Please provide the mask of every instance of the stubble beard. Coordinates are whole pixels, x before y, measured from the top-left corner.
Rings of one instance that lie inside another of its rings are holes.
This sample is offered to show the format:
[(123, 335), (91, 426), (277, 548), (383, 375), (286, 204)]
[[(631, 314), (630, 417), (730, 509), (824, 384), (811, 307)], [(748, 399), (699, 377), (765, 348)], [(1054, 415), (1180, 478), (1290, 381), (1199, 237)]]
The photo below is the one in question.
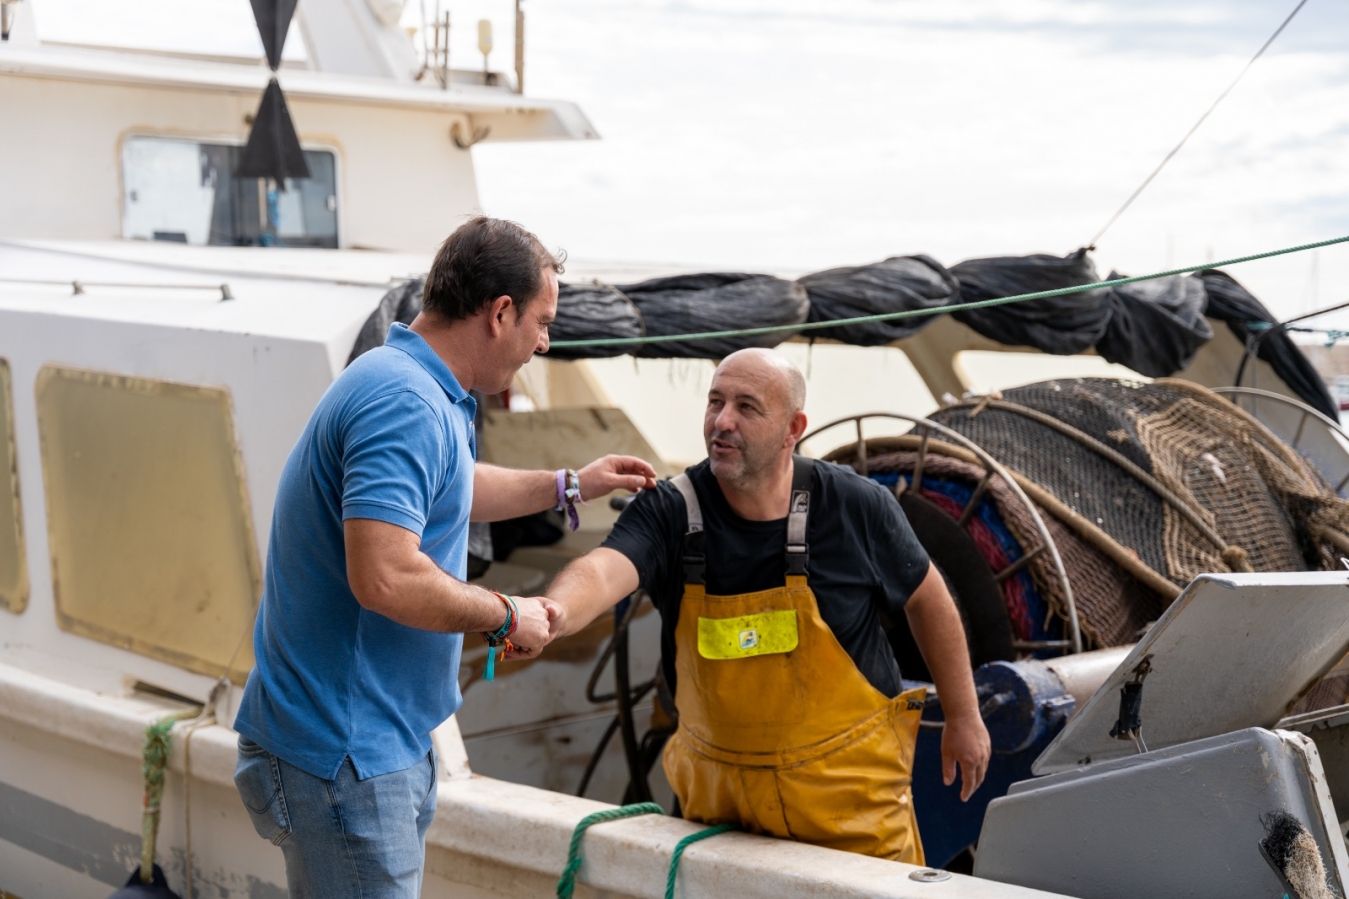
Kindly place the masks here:
[[(715, 478), (742, 493), (754, 493), (767, 479), (777, 455), (776, 447), (767, 444), (757, 447), (747, 444), (743, 439), (715, 431), (708, 439), (709, 466)], [(711, 456), (711, 442), (714, 438), (733, 444), (740, 452), (739, 461), (717, 460)]]

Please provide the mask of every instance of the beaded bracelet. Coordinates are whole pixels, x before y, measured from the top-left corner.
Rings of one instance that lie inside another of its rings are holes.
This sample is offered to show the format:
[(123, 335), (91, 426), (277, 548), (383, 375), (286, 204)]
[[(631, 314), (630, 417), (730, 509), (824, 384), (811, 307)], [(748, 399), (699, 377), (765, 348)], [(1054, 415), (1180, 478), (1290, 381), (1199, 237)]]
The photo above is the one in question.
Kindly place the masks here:
[(482, 632), (481, 635), (489, 648), (486, 667), (482, 678), (487, 681), (494, 680), (494, 670), (498, 646), (503, 646), (506, 653), (513, 650), (514, 646), (509, 638), (514, 634), (518, 626), (519, 618), (518, 608), (513, 597), (494, 591), (490, 591), (501, 600), (506, 607), (507, 613), (506, 619), (500, 627), (494, 632)]

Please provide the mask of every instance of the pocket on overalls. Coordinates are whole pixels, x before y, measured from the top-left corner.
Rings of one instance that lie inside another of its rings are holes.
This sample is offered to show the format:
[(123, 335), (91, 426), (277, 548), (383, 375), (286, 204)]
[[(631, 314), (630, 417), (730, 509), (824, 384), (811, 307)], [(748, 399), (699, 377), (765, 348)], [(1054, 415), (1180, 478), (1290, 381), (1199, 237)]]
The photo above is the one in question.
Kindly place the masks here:
[(238, 742), (238, 758), (234, 780), (242, 801), (249, 814), (256, 831), (262, 838), (279, 845), (292, 831), (276, 757), (259, 745), (241, 736)]
[(894, 730), (902, 748), (900, 759), (906, 774), (911, 776), (919, 728), (926, 697), (926, 687), (917, 687), (902, 693), (892, 701), (892, 718)]
[(739, 729), (768, 727), (781, 728), (802, 723), (805, 717), (806, 691), (801, 679), (800, 665), (793, 655), (799, 648), (800, 638), (797, 610), (769, 609), (748, 615), (723, 618), (698, 615), (697, 620), (697, 645), (688, 649), (697, 655), (692, 687), (698, 693), (704, 716), (714, 725)]

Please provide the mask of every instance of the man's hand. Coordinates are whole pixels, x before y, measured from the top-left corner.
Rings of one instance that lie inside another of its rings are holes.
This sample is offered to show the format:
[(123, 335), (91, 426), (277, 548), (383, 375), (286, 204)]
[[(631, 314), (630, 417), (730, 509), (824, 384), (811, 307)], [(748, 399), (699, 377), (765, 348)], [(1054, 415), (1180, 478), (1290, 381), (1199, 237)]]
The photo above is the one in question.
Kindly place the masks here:
[(608, 455), (594, 461), (578, 471), (582, 499), (587, 501), (605, 496), (619, 489), (635, 492), (644, 488), (654, 488), (656, 484), (656, 472), (650, 464), (636, 457), (616, 455)]
[(506, 658), (519, 659), (528, 659), (537, 658), (542, 650), (551, 640), (554, 634), (553, 621), (561, 611), (557, 604), (545, 597), (513, 597), (518, 611), (517, 627), (514, 634), (510, 638), (514, 651), (508, 654)]
[(990, 738), (981, 717), (977, 712), (947, 719), (943, 732), (941, 748), (944, 784), (950, 786), (955, 782), (958, 763), (961, 771), (961, 801), (966, 802), (984, 780), (991, 753)]
[[(531, 644), (521, 642), (519, 636), (521, 632), (517, 627), (516, 636), (511, 638), (512, 650), (504, 654), (502, 658), (506, 660), (525, 660), (538, 658), (542, 647), (564, 633), (566, 620), (566, 609), (558, 603), (545, 597), (523, 599), (517, 597), (517, 605), (527, 601), (532, 603), (536, 602), (541, 605), (547, 617), (546, 628), (546, 636), (541, 646), (535, 647)], [(523, 624), (524, 610), (521, 606), (521, 615)], [(531, 622), (532, 626), (537, 627), (538, 622)]]

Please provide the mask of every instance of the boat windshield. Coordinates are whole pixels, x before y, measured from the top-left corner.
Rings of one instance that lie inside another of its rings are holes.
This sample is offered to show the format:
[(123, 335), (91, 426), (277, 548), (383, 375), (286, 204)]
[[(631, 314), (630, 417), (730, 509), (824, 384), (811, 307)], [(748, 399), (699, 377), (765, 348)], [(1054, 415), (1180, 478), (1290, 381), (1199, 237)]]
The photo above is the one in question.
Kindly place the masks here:
[(304, 179), (286, 179), (283, 185), (271, 183), (266, 179), (233, 177), (243, 148), (239, 145), (154, 136), (131, 136), (123, 143), (123, 237), (130, 239), (169, 241), (200, 245), (338, 248), (335, 153), (307, 148), (304, 152), (311, 176)]

